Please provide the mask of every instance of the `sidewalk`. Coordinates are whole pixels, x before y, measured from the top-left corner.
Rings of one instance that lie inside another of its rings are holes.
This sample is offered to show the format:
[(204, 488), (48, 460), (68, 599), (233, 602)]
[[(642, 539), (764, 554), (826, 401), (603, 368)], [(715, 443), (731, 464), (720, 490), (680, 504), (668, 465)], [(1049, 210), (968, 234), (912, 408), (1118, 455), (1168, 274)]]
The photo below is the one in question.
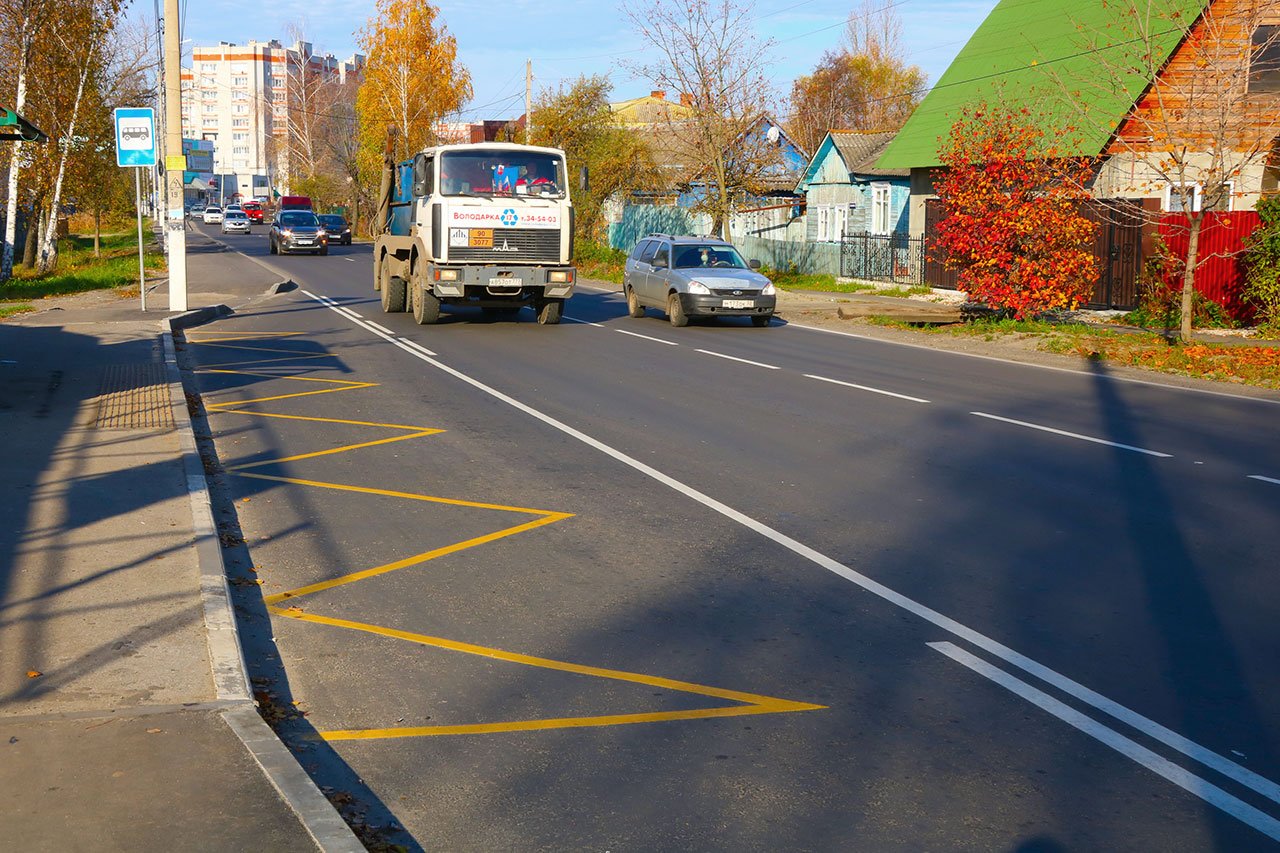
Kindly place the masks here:
[[(59, 301), (59, 307), (0, 323), (0, 426), (6, 439), (0, 494), (11, 520), (0, 528), (0, 781), (5, 847), (27, 851), (246, 850), (298, 851), (364, 849), (254, 709), (226, 592), (221, 554), (170, 335), (162, 326), (168, 286), (162, 282), (149, 296), (146, 315), (135, 300), (106, 299), (101, 295)], [(189, 234), (190, 307), (243, 304), (259, 299), (280, 277), (198, 234)]]

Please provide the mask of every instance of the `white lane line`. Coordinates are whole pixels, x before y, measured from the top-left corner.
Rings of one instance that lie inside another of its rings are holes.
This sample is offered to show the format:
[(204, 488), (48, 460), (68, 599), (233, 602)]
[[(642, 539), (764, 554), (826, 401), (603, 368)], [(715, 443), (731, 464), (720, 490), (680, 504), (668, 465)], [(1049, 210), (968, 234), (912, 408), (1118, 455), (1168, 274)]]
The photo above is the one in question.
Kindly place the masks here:
[(871, 387), (811, 374), (804, 374), (804, 377), (825, 382), (883, 395), (919, 403), (929, 403), (929, 400)]
[(697, 348), (696, 352), (751, 365), (767, 369), (776, 370), (780, 369), (779, 367), (736, 357), (716, 352)]
[(927, 645), (1104, 744), (1162, 777), (1275, 840), (1280, 840), (1280, 822), (1207, 781), (1114, 730), (1081, 713), (1040, 690), (948, 642), (932, 642)]
[(1280, 479), (1273, 478), (1261, 475), (1248, 475), (1248, 478), (1270, 483), (1280, 485)]
[(397, 339), (399, 341), (429, 356), (437, 356), (437, 353), (409, 339), (401, 337)]
[(601, 328), (605, 328), (603, 324), (583, 320), (562, 315), (562, 319), (572, 322)]
[(614, 329), (619, 333), (671, 346), (680, 346), (677, 342), (670, 341), (657, 338), (638, 333), (620, 329)]
[(1081, 440), (1162, 458), (1171, 458), (1171, 454), (1151, 450), (1057, 429), (1050, 427), (980, 412), (970, 412), (970, 414), (980, 417)]
[(347, 257), (344, 259), (350, 262), (357, 262), (357, 259), (351, 257)]
[(393, 341), (405, 351), (450, 375), (575, 439), (760, 535), (837, 576), (1016, 667), (1201, 763), (1280, 804), (1280, 785), (1214, 752), (979, 632), (852, 569), (840, 562), (604, 443), (441, 362)]
[(347, 308), (347, 312), (351, 314), (360, 319), (364, 319), (362, 315), (352, 309)]
[(389, 335), (394, 335), (395, 333), (391, 330), (373, 321), (370, 320), (366, 321), (369, 325), (382, 332)]
[(1173, 385), (1164, 382), (1107, 374), (1099, 374), (1094, 371), (1025, 362), (996, 356), (945, 349), (940, 347), (890, 339), (806, 325), (792, 321), (785, 324), (784, 328), (793, 328), (871, 342), (1000, 363), (1015, 366), (1077, 375), (1099, 380), (1149, 386), (1165, 390), (1187, 392), (1274, 405), (1280, 405), (1280, 398), (1257, 397), (1236, 393), (1202, 388)]

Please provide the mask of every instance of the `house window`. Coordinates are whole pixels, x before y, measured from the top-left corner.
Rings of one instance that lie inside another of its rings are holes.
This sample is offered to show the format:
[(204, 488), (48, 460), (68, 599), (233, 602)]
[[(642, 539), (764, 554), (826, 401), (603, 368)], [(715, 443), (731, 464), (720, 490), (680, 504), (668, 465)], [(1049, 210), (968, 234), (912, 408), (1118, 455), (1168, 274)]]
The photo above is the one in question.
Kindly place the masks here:
[(1248, 91), (1253, 92), (1280, 92), (1280, 25), (1258, 26), (1254, 31), (1252, 39), (1252, 52)]
[(1166, 191), (1165, 204), (1165, 209), (1170, 212), (1198, 212), (1201, 208), (1201, 186), (1197, 184), (1170, 184)]
[(1232, 201), (1234, 193), (1234, 182), (1227, 181), (1222, 183), (1216, 192), (1211, 188), (1209, 192), (1202, 194), (1202, 208), (1207, 211), (1232, 211)]
[(817, 207), (817, 238), (819, 242), (823, 242), (830, 241), (830, 228), (831, 208), (825, 206)]
[(892, 227), (890, 212), (891, 189), (889, 184), (880, 183), (871, 185), (872, 202), (871, 233), (878, 235), (886, 235), (891, 233)]
[(232, 127), (248, 127), (248, 118), (234, 118), (232, 121)]

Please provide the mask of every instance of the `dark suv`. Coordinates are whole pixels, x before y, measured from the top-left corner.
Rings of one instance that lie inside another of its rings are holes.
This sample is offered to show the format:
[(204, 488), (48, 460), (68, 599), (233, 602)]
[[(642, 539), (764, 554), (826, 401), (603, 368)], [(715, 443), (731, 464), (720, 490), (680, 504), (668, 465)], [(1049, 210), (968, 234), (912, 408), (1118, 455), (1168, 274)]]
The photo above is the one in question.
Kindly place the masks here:
[(270, 254), (283, 254), (299, 251), (305, 251), (315, 254), (328, 255), (328, 236), (315, 214), (308, 210), (284, 210), (276, 215), (269, 232)]
[(776, 291), (769, 279), (757, 271), (761, 265), (755, 259), (747, 263), (730, 243), (712, 238), (652, 234), (638, 242), (626, 261), (623, 282), (630, 317), (643, 317), (647, 306), (665, 310), (673, 326), (685, 326), (692, 317), (749, 316), (756, 327), (769, 325), (776, 306)]

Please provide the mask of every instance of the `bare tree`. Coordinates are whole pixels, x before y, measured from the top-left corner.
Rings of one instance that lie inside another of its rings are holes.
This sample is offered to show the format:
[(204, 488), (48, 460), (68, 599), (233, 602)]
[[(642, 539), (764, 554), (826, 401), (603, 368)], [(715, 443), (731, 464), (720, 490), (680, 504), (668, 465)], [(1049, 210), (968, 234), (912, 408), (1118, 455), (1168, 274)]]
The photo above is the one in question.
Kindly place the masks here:
[[(1097, 56), (1086, 77), (1059, 80), (1086, 126), (1101, 127), (1110, 138), (1094, 192), (1106, 196), (1161, 196), (1188, 239), (1182, 269), (1180, 337), (1188, 341), (1192, 328), (1195, 272), (1208, 259), (1199, 251), (1205, 212), (1229, 210), (1254, 193), (1246, 188), (1261, 185), (1268, 158), (1280, 134), (1280, 110), (1275, 110), (1275, 93), (1280, 90), (1280, 7), (1272, 0), (1240, 0), (1210, 3), (1198, 18), (1185, 18), (1176, 12), (1157, 13), (1146, 0), (1112, 0), (1113, 25), (1101, 30), (1082, 30), (1082, 47)], [(1117, 127), (1114, 93), (1127, 91), (1133, 78), (1152, 82)]]
[(636, 65), (635, 71), (663, 90), (679, 93), (685, 110), (667, 110), (665, 131), (687, 158), (691, 176), (699, 176), (707, 191), (698, 206), (711, 215), (714, 230), (726, 236), (736, 194), (746, 189), (752, 176), (773, 166), (741, 152), (735, 157), (732, 148), (767, 110), (770, 87), (765, 73), (774, 41), (756, 36), (752, 23), (754, 6), (734, 0), (657, 0), (651, 5), (624, 0), (621, 8), (641, 37), (658, 55), (653, 63)]

